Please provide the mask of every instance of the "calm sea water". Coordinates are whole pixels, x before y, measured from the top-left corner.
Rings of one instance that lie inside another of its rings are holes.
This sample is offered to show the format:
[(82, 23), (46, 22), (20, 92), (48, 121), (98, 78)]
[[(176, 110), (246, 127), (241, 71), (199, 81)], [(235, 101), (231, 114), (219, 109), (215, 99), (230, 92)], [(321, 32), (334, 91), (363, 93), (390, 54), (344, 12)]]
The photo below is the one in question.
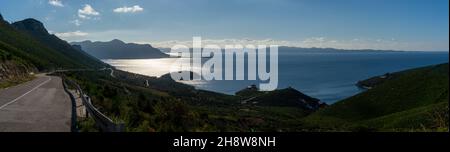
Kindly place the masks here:
[[(354, 95), (362, 91), (354, 85), (356, 82), (370, 77), (384, 74), (388, 72), (394, 72), (412, 68), (448, 62), (448, 52), (344, 52), (305, 52), (287, 51), (279, 50), (279, 88), (293, 87), (308, 95), (319, 99), (330, 104)], [(162, 59), (117, 60), (103, 60), (106, 62), (122, 70), (133, 72), (150, 76), (160, 76), (168, 73), (175, 58), (166, 58)], [(228, 94), (232, 94), (250, 85), (259, 83), (256, 81), (195, 81), (183, 82), (194, 86), (199, 89), (214, 91)]]

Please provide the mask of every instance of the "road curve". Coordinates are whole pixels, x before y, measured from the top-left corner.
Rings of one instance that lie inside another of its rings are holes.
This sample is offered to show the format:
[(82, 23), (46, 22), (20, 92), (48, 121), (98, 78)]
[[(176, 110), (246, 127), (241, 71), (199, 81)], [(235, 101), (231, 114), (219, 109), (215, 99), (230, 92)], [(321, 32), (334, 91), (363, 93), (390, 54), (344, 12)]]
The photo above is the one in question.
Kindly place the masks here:
[(52, 76), (38, 76), (37, 78), (29, 82), (16, 86), (0, 90), (0, 132), (71, 132), (71, 100), (64, 90), (61, 78)]

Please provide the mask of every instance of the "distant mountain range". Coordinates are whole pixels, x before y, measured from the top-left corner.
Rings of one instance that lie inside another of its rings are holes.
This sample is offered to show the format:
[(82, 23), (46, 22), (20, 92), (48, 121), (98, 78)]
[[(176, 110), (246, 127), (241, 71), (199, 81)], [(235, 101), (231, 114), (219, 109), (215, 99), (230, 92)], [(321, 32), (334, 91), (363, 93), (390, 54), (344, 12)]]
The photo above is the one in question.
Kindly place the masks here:
[(81, 47), (81, 49), (94, 56), (100, 59), (138, 59), (161, 58), (165, 58), (170, 56), (166, 54), (148, 44), (144, 44), (126, 43), (117, 39), (113, 40), (108, 42), (94, 42), (90, 41), (76, 42), (71, 42), (72, 45)]
[(280, 51), (284, 51), (309, 52), (316, 52), (321, 53), (332, 52), (330, 53), (337, 52), (402, 52), (398, 50), (383, 50), (365, 49), (346, 49), (328, 48), (320, 48), (314, 47), (310, 48), (292, 47), (284, 46), (280, 46), (279, 49)]
[[(318, 48), (314, 47), (310, 48), (296, 47), (283, 46), (279, 46), (279, 51), (282, 52), (299, 52), (318, 53), (335, 53), (339, 52), (343, 53), (360, 52), (402, 52), (404, 51), (396, 50), (383, 50), (365, 49), (345, 49), (327, 48)], [(168, 53), (171, 51), (171, 48), (157, 48), (159, 49), (163, 52)], [(192, 47), (190, 50), (192, 51)]]

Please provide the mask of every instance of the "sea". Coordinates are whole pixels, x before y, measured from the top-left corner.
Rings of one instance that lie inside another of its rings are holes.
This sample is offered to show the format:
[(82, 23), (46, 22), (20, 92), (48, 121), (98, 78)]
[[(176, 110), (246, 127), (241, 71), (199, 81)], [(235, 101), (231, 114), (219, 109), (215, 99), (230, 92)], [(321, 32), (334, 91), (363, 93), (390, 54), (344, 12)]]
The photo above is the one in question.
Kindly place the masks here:
[[(326, 103), (331, 104), (357, 94), (364, 91), (355, 85), (358, 81), (384, 74), (425, 66), (443, 63), (448, 63), (449, 57), (448, 52), (393, 51), (304, 51), (292, 49), (280, 49), (278, 57), (278, 89), (290, 87), (297, 89), (303, 93), (318, 99)], [(165, 74), (169, 73), (174, 64), (179, 58), (162, 58), (158, 59), (105, 59), (103, 61), (121, 70), (151, 76), (159, 77)], [(251, 85), (260, 83), (262, 81), (240, 80), (224, 80), (202, 81), (180, 81), (193, 86), (199, 89), (217, 92), (231, 95)], [(185, 62), (189, 62), (189, 58), (184, 58)], [(210, 58), (204, 58), (203, 62), (207, 61)], [(243, 60), (249, 61), (247, 58)]]

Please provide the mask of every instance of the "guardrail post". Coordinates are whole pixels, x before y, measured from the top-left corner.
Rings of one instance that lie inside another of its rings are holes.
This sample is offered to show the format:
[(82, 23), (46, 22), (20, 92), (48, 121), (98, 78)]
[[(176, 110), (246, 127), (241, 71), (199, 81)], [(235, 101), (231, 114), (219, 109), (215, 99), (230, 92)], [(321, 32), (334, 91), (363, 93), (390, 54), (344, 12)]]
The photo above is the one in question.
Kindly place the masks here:
[(88, 120), (89, 116), (89, 113), (86, 107), (85, 110), (85, 116)]

